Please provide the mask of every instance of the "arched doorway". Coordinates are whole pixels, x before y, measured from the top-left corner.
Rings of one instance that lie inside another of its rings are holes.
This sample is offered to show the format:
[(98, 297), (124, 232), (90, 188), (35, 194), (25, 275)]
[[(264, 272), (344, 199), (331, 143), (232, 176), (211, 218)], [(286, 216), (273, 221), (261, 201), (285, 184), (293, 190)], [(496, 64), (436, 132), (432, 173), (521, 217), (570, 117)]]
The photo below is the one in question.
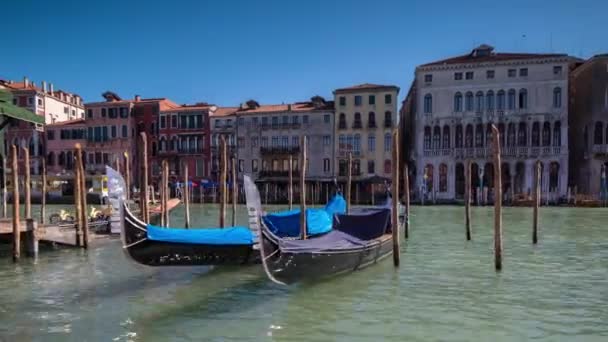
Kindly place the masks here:
[(556, 192), (559, 187), (559, 172), (560, 166), (558, 162), (551, 162), (549, 168), (549, 191), (552, 192)]
[(524, 193), (525, 181), (525, 165), (523, 162), (519, 162), (516, 164), (515, 171), (514, 190), (516, 194), (519, 194)]
[(455, 167), (455, 192), (456, 198), (464, 198), (465, 186), (465, 180), (464, 165), (461, 163), (457, 163)]

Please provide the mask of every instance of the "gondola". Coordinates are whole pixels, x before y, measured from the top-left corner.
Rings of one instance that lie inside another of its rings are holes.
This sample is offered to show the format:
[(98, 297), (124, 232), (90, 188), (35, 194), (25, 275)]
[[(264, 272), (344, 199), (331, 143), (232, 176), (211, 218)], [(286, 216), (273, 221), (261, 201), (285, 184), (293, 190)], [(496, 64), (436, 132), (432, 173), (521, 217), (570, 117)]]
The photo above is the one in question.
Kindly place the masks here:
[[(200, 228), (185, 229), (181, 228), (164, 228), (145, 223), (131, 213), (128, 206), (123, 203), (121, 212), (123, 248), (127, 255), (138, 263), (150, 266), (211, 265), (240, 265), (256, 263), (260, 261), (258, 239), (259, 231), (254, 227)], [(336, 193), (324, 208), (312, 210), (306, 214), (311, 220), (307, 227), (310, 234), (314, 237), (326, 234), (332, 227), (331, 216), (345, 212), (345, 201), (340, 193)], [(275, 229), (274, 233), (285, 238), (290, 237), (294, 231), (299, 232), (299, 221), (294, 230), (293, 224), (294, 218), (299, 216), (299, 211), (288, 211), (264, 215), (264, 221)]]
[(252, 216), (257, 215), (261, 241), (260, 248), (260, 253), (265, 272), (270, 279), (281, 284), (287, 284), (302, 281), (316, 280), (354, 271), (376, 263), (392, 254), (393, 250), (393, 242), (391, 222), (391, 198), (387, 197), (386, 203), (377, 207), (353, 210), (348, 214), (338, 214), (334, 216), (332, 230), (320, 237), (305, 240), (280, 237), (267, 227), (262, 218), (258, 213), (262, 213), (259, 192), (249, 177), (245, 176), (245, 186), (248, 208)]

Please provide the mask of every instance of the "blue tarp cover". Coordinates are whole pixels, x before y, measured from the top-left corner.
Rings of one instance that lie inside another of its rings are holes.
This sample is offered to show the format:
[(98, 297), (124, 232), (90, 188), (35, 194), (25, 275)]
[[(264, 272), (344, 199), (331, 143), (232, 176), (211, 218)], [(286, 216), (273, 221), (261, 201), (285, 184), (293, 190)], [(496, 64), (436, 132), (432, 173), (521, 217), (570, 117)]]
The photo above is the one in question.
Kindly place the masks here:
[[(307, 235), (312, 236), (326, 233), (332, 230), (333, 217), (337, 214), (343, 214), (346, 210), (346, 200), (339, 194), (333, 197), (324, 209), (306, 209), (307, 227)], [(263, 217), (264, 222), (269, 229), (276, 235), (280, 237), (297, 237), (300, 233), (299, 221), (300, 209), (292, 210), (269, 214)]]
[(155, 241), (192, 244), (211, 245), (253, 245), (253, 236), (250, 230), (245, 227), (210, 228), (192, 229), (164, 228), (151, 225), (147, 225), (147, 231), (148, 239)]

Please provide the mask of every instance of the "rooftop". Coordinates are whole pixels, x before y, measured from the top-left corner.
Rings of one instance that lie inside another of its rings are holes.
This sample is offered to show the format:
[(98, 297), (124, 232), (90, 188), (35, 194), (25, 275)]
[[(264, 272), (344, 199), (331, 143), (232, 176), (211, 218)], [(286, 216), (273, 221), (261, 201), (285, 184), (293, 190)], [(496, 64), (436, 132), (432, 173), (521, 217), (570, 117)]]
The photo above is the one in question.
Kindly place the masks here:
[(568, 57), (568, 54), (540, 53), (500, 53), (494, 52), (494, 47), (484, 44), (483, 44), (473, 49), (474, 50), (467, 54), (448, 58), (421, 65), (418, 67), (423, 67), (443, 65), (462, 64), (473, 63), (492, 62), (516, 60), (563, 57)]
[(311, 101), (297, 102), (290, 104), (283, 104), (261, 105), (252, 99), (237, 109), (236, 113), (241, 115), (244, 114), (265, 113), (284, 112), (306, 112), (322, 110), (333, 110), (334, 106), (334, 101), (326, 101), (320, 97), (316, 96), (311, 99)]
[(364, 84), (360, 84), (348, 87), (336, 89), (333, 93), (344, 92), (348, 92), (366, 90), (399, 90), (399, 87), (398, 87), (394, 85), (385, 85), (366, 83), (362, 83)]
[(48, 129), (49, 128), (60, 127), (75, 125), (79, 124), (83, 124), (86, 122), (85, 119), (81, 118), (77, 119), (76, 119), (64, 121), (46, 125)]

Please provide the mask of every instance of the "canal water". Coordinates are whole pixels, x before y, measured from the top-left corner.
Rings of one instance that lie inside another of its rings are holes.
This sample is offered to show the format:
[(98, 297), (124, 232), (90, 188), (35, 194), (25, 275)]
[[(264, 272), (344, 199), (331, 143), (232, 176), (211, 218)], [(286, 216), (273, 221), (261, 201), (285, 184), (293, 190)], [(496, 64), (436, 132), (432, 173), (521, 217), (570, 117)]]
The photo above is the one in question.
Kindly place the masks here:
[[(541, 208), (541, 236), (539, 246), (531, 245), (531, 208), (504, 208), (504, 270), (498, 274), (493, 270), (492, 208), (472, 208), (473, 242), (465, 242), (462, 207), (413, 207), (411, 239), (402, 246), (402, 266), (395, 271), (390, 258), (377, 265), (355, 273), (318, 283), (281, 287), (266, 280), (259, 267), (233, 268), (148, 268), (132, 263), (122, 253), (118, 240), (105, 242), (89, 251), (71, 249), (43, 250), (37, 262), (26, 259), (15, 265), (10, 260), (9, 246), (0, 246), (0, 341), (386, 341), (608, 341), (608, 209)], [(217, 205), (195, 206), (191, 210), (194, 223), (203, 227), (217, 223)], [(179, 207), (172, 214), (172, 224), (182, 224), (183, 208)], [(246, 223), (245, 208), (239, 207), (238, 222)]]

